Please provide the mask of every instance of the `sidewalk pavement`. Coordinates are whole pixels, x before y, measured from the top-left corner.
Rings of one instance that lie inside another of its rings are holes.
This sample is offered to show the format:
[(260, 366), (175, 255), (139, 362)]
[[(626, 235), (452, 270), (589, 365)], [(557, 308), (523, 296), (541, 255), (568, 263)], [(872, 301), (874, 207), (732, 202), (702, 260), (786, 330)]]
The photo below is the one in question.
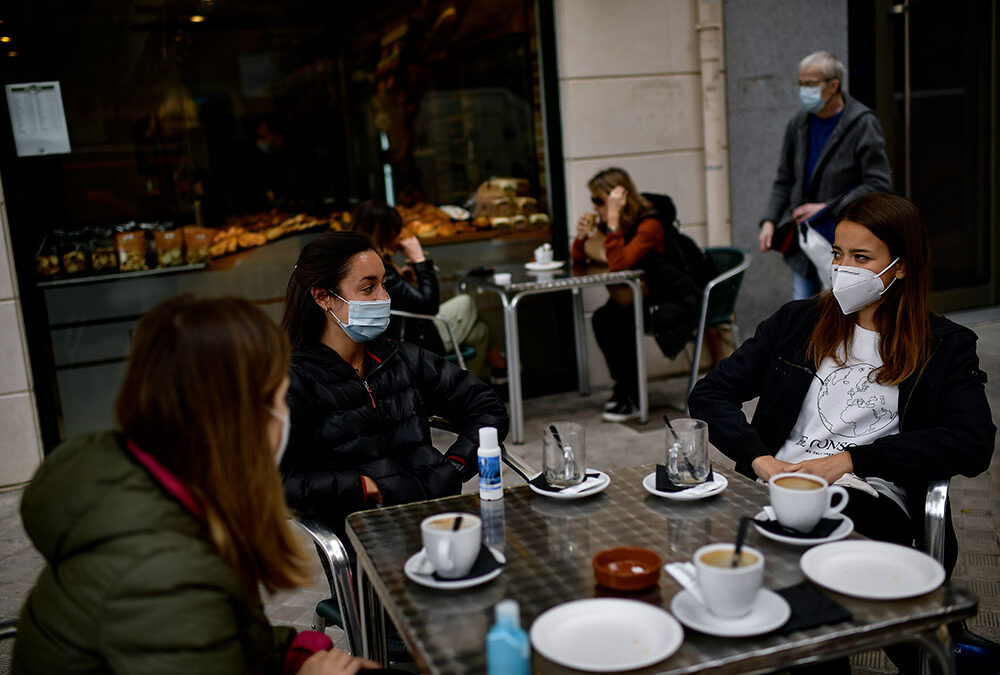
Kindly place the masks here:
[[(672, 418), (684, 415), (686, 376), (650, 382), (650, 423), (604, 424), (600, 416), (609, 391), (595, 391), (587, 398), (573, 392), (532, 399), (526, 409), (524, 444), (513, 449), (534, 466), (541, 466), (541, 430), (549, 421), (562, 420), (580, 422), (586, 426), (588, 465), (606, 468), (662, 461), (664, 434), (661, 420), (664, 413)], [(996, 518), (1000, 501), (1000, 461), (995, 453), (990, 470), (975, 478), (956, 477), (951, 484), (950, 499), (961, 552), (952, 580), (980, 597), (979, 614), (968, 623), (972, 632), (1000, 642), (1000, 519)], [(19, 491), (0, 493), (0, 619), (16, 617), (42, 565), (42, 561), (26, 539), (18, 515)], [(980, 337), (978, 349), (982, 367), (991, 378), (986, 388), (996, 424), (1000, 418), (1000, 307), (950, 316), (955, 320), (973, 328)], [(301, 629), (309, 628), (315, 603), (329, 596), (325, 581), (319, 577), (311, 587), (277, 595), (264, 601), (272, 623), (293, 625)], [(897, 672), (879, 650), (853, 656), (851, 669), (855, 675), (889, 674)], [(9, 673), (11, 641), (0, 642), (0, 675)], [(343, 633), (336, 628), (327, 631), (339, 646), (344, 647)], [(506, 486), (523, 482), (510, 471), (504, 473)], [(714, 452), (713, 461), (732, 467), (730, 460)], [(465, 486), (469, 493), (477, 490), (474, 480)]]

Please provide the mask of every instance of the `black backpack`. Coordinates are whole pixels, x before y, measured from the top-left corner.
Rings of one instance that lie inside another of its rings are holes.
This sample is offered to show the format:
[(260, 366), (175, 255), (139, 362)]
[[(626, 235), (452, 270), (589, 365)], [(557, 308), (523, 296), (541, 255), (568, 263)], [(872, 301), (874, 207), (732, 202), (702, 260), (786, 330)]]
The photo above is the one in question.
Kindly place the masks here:
[(658, 219), (664, 231), (664, 253), (650, 252), (640, 262), (650, 294), (648, 306), (648, 320), (660, 350), (669, 358), (675, 357), (694, 336), (700, 314), (702, 292), (705, 286), (717, 273), (711, 260), (691, 238), (681, 232), (676, 223), (676, 209), (670, 196), (651, 193), (642, 193), (654, 209), (647, 215)]

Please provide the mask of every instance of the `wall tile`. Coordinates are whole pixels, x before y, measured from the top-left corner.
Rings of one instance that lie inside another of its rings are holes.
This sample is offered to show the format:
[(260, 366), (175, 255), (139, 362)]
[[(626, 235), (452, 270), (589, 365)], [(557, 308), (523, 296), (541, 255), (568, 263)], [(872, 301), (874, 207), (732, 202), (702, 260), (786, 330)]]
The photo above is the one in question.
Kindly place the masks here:
[(42, 457), (33, 398), (29, 393), (0, 396), (0, 470), (0, 487), (28, 481), (39, 465)]
[(0, 301), (0, 394), (14, 392), (20, 392), (28, 390), (28, 381), (26, 359), (22, 346), (21, 329), (17, 304), (12, 300)]
[(704, 223), (706, 219), (703, 156), (701, 151), (644, 155), (568, 161), (565, 165), (569, 219), (568, 229), (572, 236), (576, 221), (584, 211), (591, 210), (587, 181), (600, 170), (612, 166), (618, 166), (627, 170), (640, 191), (658, 192), (670, 195), (674, 201), (678, 211), (678, 217), (682, 224)]
[(576, 77), (677, 72), (690, 72), (698, 69), (697, 20), (696, 0), (557, 0), (555, 4), (557, 45), (560, 77)]
[(577, 158), (688, 149), (703, 146), (700, 78), (696, 75), (678, 75), (674, 76), (636, 77), (587, 80), (564, 80), (560, 83), (564, 149), (566, 158)]

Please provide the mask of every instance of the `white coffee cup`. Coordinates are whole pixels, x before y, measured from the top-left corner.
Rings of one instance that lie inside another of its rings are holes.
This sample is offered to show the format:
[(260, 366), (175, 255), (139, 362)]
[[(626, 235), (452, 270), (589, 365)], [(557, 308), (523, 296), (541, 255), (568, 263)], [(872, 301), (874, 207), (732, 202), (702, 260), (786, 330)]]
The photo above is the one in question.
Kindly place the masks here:
[[(848, 493), (843, 487), (829, 484), (824, 478), (815, 475), (802, 473), (781, 473), (773, 475), (768, 481), (771, 505), (781, 525), (802, 532), (809, 532), (815, 527), (821, 518), (835, 515), (843, 510), (848, 500)], [(834, 494), (840, 494), (841, 498), (835, 506), (831, 504)]]
[(508, 286), (511, 284), (512, 278), (510, 273), (495, 273), (493, 276), (494, 283), (500, 286)]
[[(480, 552), (482, 541), (482, 530), (481, 521), (478, 516), (466, 513), (449, 512), (427, 517), (421, 523), (421, 536), (426, 559), (440, 577), (448, 579), (458, 578), (468, 574)], [(461, 519), (456, 530), (455, 521)]]
[(697, 573), (698, 586), (709, 612), (719, 617), (729, 619), (742, 617), (750, 613), (762, 585), (764, 569), (764, 555), (756, 549), (746, 546), (741, 549), (740, 558), (741, 564), (735, 568), (731, 566), (734, 547), (733, 543), (717, 543), (703, 546), (696, 551), (693, 560)]
[(534, 256), (537, 263), (549, 263), (553, 261), (553, 256), (554, 254), (551, 245), (546, 243), (534, 249)]

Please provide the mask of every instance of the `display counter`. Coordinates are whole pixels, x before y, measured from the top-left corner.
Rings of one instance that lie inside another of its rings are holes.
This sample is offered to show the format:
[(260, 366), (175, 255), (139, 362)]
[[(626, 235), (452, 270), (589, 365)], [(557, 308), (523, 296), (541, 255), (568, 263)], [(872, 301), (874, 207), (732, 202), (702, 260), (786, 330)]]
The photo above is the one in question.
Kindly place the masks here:
[[(312, 232), (289, 237), (212, 261), (209, 265), (187, 266), (44, 282), (38, 285), (44, 290), (62, 422), (62, 437), (114, 427), (114, 404), (136, 323), (143, 313), (162, 300), (184, 292), (204, 296), (236, 295), (254, 301), (276, 322), (281, 320), (286, 284), (302, 247), (319, 234)], [(500, 234), (496, 232), (474, 232), (451, 238), (437, 237), (423, 242), (428, 257), (438, 265), (443, 297), (448, 297), (461, 271), (478, 266), (486, 267), (530, 259), (533, 249), (550, 236), (548, 229)], [(502, 336), (502, 320), (498, 306), (485, 305), (480, 308), (481, 316)]]

